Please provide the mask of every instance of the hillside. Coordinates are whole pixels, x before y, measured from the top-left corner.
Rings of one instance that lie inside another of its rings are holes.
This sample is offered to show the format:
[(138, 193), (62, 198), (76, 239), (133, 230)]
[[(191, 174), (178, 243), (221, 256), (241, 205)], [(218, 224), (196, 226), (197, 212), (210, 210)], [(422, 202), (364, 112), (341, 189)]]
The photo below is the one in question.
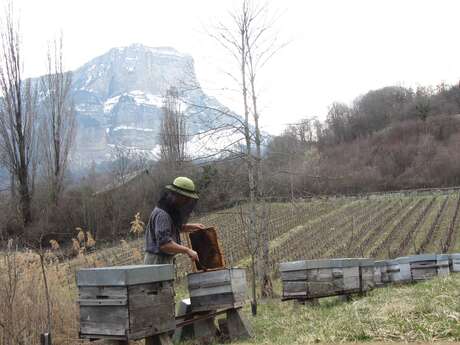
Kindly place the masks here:
[[(269, 233), (272, 268), (275, 272), (280, 261), (304, 259), (344, 257), (369, 257), (379, 259), (390, 258), (417, 253), (460, 252), (460, 191), (444, 191), (423, 193), (375, 195), (362, 198), (332, 198), (293, 203), (269, 203), (268, 229)], [(245, 208), (235, 207), (197, 218), (193, 220), (217, 228), (227, 264), (231, 266), (248, 264), (248, 251), (246, 241), (246, 226), (241, 219), (246, 219)], [(72, 261), (64, 266), (70, 270), (69, 274), (82, 265), (111, 265), (140, 263), (143, 256), (143, 239), (125, 242), (122, 246), (102, 250)], [(182, 256), (178, 256), (178, 277), (183, 277), (190, 268), (188, 259)]]
[[(436, 192), (376, 195), (359, 198), (329, 198), (291, 203), (269, 203), (268, 226), (275, 291), (280, 295), (280, 288), (276, 273), (279, 261), (327, 257), (364, 256), (384, 258), (419, 252), (460, 252), (460, 220), (458, 216), (460, 192), (455, 190)], [(367, 297), (344, 304), (335, 299), (326, 299), (317, 307), (295, 309), (291, 302), (282, 303), (278, 299), (261, 301), (258, 317), (253, 319), (256, 337), (250, 344), (298, 344), (322, 342), (365, 341), (411, 341), (460, 340), (460, 330), (458, 326), (460, 311), (459, 299), (460, 277), (456, 276), (411, 286), (391, 287), (374, 291)], [(124, 241), (119, 245), (82, 254), (71, 260), (64, 259), (60, 249), (46, 254), (47, 272), (53, 311), (54, 343), (59, 344), (78, 344), (77, 335), (75, 271), (80, 268), (142, 263), (143, 257), (143, 239)], [(35, 308), (46, 303), (42, 281), (39, 256), (33, 253), (11, 253), (0, 261), (0, 282), (8, 282), (7, 268), (13, 262), (19, 274), (16, 288), (17, 298), (14, 307), (15, 313), (11, 321), (14, 326), (13, 332), (22, 332), (27, 339), (39, 340), (39, 332), (46, 319), (46, 308)], [(245, 238), (245, 205), (209, 214), (194, 220), (218, 227), (220, 240), (229, 266), (245, 266), (248, 262), (248, 253)], [(188, 258), (178, 256), (178, 286), (177, 299), (186, 296), (183, 276), (190, 271)], [(4, 291), (0, 289), (0, 304), (4, 303)]]
[(298, 196), (313, 194), (349, 194), (406, 189), (447, 187), (460, 186), (460, 166), (458, 156), (460, 141), (460, 86), (440, 84), (435, 89), (420, 87), (415, 90), (398, 86), (386, 87), (358, 95), (351, 104), (332, 103), (324, 122), (310, 117), (289, 126), (282, 135), (275, 137), (271, 142), (267, 151), (266, 173), (276, 196), (288, 196), (290, 192)]

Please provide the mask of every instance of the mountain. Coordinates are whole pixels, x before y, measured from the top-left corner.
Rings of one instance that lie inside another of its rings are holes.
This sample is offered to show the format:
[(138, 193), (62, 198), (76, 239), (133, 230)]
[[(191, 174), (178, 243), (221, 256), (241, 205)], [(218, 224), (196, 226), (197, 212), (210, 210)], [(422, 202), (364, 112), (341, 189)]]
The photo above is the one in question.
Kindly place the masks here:
[[(221, 113), (212, 109), (227, 110), (216, 99), (205, 94), (202, 90), (196, 77), (192, 57), (169, 47), (148, 47), (137, 43), (127, 47), (115, 48), (100, 56), (93, 59), (75, 71), (73, 75), (72, 95), (75, 107), (78, 127), (73, 163), (79, 165), (87, 165), (93, 161), (100, 162), (110, 159), (111, 147), (120, 146), (145, 153), (153, 159), (158, 153), (159, 134), (162, 117), (161, 109), (164, 95), (171, 86), (180, 90), (181, 108), (187, 120), (188, 133), (192, 134), (209, 129), (209, 126), (218, 126), (232, 120), (228, 117), (222, 118)], [(191, 144), (193, 150), (198, 150), (202, 146), (194, 140)], [(197, 155), (198, 151), (191, 154)]]

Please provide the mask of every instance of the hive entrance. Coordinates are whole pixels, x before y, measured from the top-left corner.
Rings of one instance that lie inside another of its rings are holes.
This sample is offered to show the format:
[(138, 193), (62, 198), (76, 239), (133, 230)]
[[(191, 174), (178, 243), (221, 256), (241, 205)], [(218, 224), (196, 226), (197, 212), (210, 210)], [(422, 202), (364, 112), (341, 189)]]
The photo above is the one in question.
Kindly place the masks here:
[(190, 247), (198, 253), (199, 258), (199, 262), (195, 262), (193, 266), (195, 271), (209, 270), (220, 269), (225, 267), (224, 257), (218, 241), (216, 229), (212, 227), (196, 231), (188, 234), (189, 243)]

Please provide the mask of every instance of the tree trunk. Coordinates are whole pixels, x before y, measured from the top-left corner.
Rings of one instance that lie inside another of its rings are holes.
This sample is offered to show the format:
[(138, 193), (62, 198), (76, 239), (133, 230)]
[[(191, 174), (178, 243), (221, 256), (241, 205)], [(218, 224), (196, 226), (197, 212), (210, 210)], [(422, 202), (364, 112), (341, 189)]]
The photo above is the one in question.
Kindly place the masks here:
[(270, 216), (269, 207), (266, 203), (263, 206), (261, 221), (261, 228), (260, 230), (262, 234), (262, 259), (261, 257), (262, 264), (260, 284), (261, 284), (261, 297), (273, 297), (273, 287), (270, 275), (270, 262), (269, 231), (269, 220)]
[(26, 167), (21, 167), (18, 173), (19, 193), (21, 211), (24, 225), (26, 226), (32, 222), (31, 199), (28, 182), (28, 172)]
[[(255, 74), (251, 50), (252, 48), (249, 43), (248, 33), (246, 31), (246, 42), (248, 50), (249, 72), (250, 77), (249, 78), (251, 89), (254, 122), (255, 126), (255, 143), (256, 147), (255, 170), (255, 175), (256, 179), (255, 188), (256, 198), (259, 203), (262, 202), (263, 196), (263, 179), (261, 165), (261, 137), (259, 125), (259, 116), (257, 104), (257, 99), (255, 87)], [(262, 248), (260, 277), (261, 297), (273, 297), (273, 289), (270, 274), (269, 249), (269, 243), (268, 226), (264, 226), (268, 217), (263, 214), (261, 218), (264, 225), (260, 227), (261, 236), (258, 237), (260, 242), (257, 247)], [(265, 214), (265, 204), (263, 210)]]
[[(246, 63), (247, 54), (246, 45), (246, 24), (241, 27), (241, 66), (242, 89), (244, 112), (244, 131), (246, 147), (246, 159), (248, 175), (249, 199), (249, 235), (248, 237), (252, 260), (252, 268), (253, 272), (252, 279), (252, 306), (253, 314), (256, 310), (257, 306), (256, 285), (255, 264), (255, 259), (257, 255), (257, 237), (256, 214), (256, 190), (253, 159), (252, 153), (251, 132), (250, 134), (249, 119), (248, 92), (247, 88)], [(243, 11), (243, 24), (247, 22), (247, 13)]]

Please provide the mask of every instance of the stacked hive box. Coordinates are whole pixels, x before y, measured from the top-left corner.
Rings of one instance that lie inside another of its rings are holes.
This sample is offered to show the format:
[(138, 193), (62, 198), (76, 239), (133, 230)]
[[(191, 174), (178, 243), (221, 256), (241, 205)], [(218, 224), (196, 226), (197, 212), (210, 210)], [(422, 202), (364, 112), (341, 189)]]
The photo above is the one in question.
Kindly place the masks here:
[(449, 261), (450, 271), (453, 272), (460, 272), (460, 253), (456, 253), (454, 254), (450, 254), (449, 257)]
[[(378, 288), (379, 287), (389, 284), (391, 281), (390, 273), (388, 272), (388, 268), (389, 266), (387, 261), (386, 260), (382, 260), (380, 261), (375, 261), (374, 264), (374, 278), (375, 284)], [(399, 273), (399, 269), (398, 267), (398, 271)]]
[(436, 256), (437, 270), (438, 276), (442, 276), (444, 277), (450, 274), (450, 256), (447, 254), (437, 254)]
[(376, 283), (374, 277), (374, 261), (367, 259), (359, 259), (360, 287), (361, 292), (366, 292), (372, 289), (376, 286)]
[(175, 329), (174, 292), (173, 288), (174, 270), (173, 265), (139, 265), (135, 266), (123, 266), (104, 268), (81, 269), (77, 273), (77, 283), (79, 291), (80, 323), (80, 338), (96, 339), (105, 338), (123, 340), (139, 339), (167, 332)]
[(189, 246), (197, 252), (200, 260), (194, 264), (194, 272), (187, 275), (188, 288), (191, 301), (191, 308), (193, 312), (202, 311), (210, 311), (219, 309), (234, 308), (238, 308), (244, 305), (246, 298), (246, 274), (244, 269), (240, 268), (226, 268), (222, 251), (217, 238), (217, 232), (215, 228), (209, 228), (202, 230), (187, 234)]
[(188, 284), (188, 288), (190, 295), (192, 311), (210, 311), (219, 309), (243, 307), (246, 299), (246, 277), (245, 270), (240, 268), (228, 268), (203, 272), (198, 272), (192, 273), (187, 275)]
[(417, 255), (402, 257), (396, 259), (400, 264), (405, 265), (409, 265), (410, 269), (411, 279), (416, 282), (425, 280), (433, 278), (437, 276), (445, 276), (449, 274), (449, 255), (424, 254), (422, 255)]
[(388, 273), (389, 282), (399, 284), (411, 282), (412, 280), (411, 276), (410, 263), (403, 260), (400, 261), (396, 259), (392, 260), (386, 260), (387, 265), (386, 269), (387, 275)]
[(320, 260), (309, 260), (281, 263), (280, 266), (281, 277), (283, 285), (283, 299), (307, 299), (316, 298), (367, 291), (373, 286), (373, 270), (372, 261), (365, 259), (324, 259)]

